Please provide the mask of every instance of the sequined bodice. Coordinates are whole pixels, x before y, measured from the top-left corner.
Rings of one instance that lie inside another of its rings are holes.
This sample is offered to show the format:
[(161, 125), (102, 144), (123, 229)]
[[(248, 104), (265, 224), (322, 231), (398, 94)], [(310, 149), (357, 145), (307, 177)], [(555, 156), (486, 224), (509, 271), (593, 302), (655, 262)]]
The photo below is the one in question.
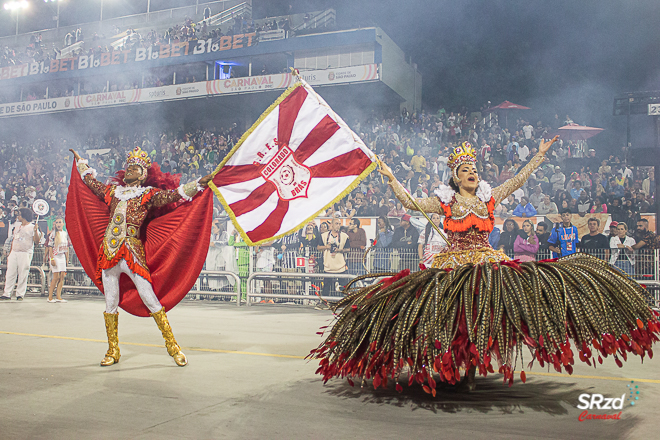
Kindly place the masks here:
[(450, 243), (449, 251), (458, 251), (473, 250), (487, 248), (491, 248), (488, 240), (489, 236), (489, 232), (482, 231), (472, 228), (465, 232), (456, 232), (448, 231), (447, 236)]
[(455, 202), (451, 206), (451, 217), (455, 220), (461, 220), (467, 217), (469, 214), (473, 214), (479, 218), (484, 219), (489, 218), (489, 213), (486, 204), (477, 197), (465, 197), (457, 193), (455, 196)]

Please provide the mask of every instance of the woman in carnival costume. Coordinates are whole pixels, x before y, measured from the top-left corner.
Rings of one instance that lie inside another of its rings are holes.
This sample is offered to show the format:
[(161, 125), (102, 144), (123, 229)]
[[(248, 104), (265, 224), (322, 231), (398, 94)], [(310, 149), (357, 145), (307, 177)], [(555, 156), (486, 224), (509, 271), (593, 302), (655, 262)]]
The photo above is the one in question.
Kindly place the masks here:
[(184, 185), (178, 185), (179, 178), (160, 171), (158, 164), (152, 164), (148, 154), (137, 146), (128, 156), (125, 171), (120, 171), (108, 186), (96, 180), (96, 171), (73, 150), (78, 170), (73, 169), (67, 204), (67, 224), (74, 248), (85, 270), (105, 296), (106, 307), (104, 315), (109, 348), (100, 366), (111, 366), (120, 360), (118, 341), (118, 306), (137, 316), (152, 316), (162, 333), (168, 353), (178, 366), (185, 366), (188, 360), (175, 340), (165, 312), (175, 306), (188, 292), (197, 278), (204, 263), (210, 241), (212, 202), (210, 190), (195, 198), (196, 194), (203, 191), (211, 179), (210, 175)]
[[(444, 229), (449, 241), (448, 250), (435, 256), (432, 267), (411, 274), (406, 270), (398, 274), (375, 274), (359, 277), (347, 286), (346, 295), (336, 306), (340, 312), (326, 339), (309, 357), (321, 360), (318, 372), (326, 381), (334, 377), (347, 377), (350, 384), (372, 378), (374, 389), (396, 380), (396, 390), (403, 391), (398, 378), (407, 371), (409, 385), (418, 382), (427, 393), (436, 394), (436, 380), (455, 384), (462, 379), (469, 391), (475, 388), (474, 377), (476, 370), (484, 376), (497, 370), (504, 375), (504, 382), (512, 385), (517, 361), (524, 367), (523, 345), (530, 349), (529, 369), (536, 360), (542, 366), (551, 364), (556, 371), (573, 372), (575, 346), (580, 360), (590, 365), (612, 356), (619, 367), (629, 354), (652, 357), (652, 344), (657, 341), (660, 328), (657, 315), (645, 302), (645, 289), (606, 262), (585, 254), (574, 254), (560, 259), (535, 262), (519, 262), (490, 247), (488, 237), (494, 226), (494, 208), (520, 186), (541, 163), (555, 139), (540, 144), (539, 151), (517, 175), (494, 189), (480, 179), (475, 166), (477, 154), (467, 142), (454, 149), (448, 160), (453, 175), (448, 186), (442, 185), (435, 191), (436, 197), (413, 200), (383, 163), (381, 173), (389, 178), (389, 184), (406, 208), (445, 215)], [(356, 280), (386, 275), (391, 277), (360, 289), (351, 287)], [(520, 379), (525, 383), (526, 377), (522, 370)]]

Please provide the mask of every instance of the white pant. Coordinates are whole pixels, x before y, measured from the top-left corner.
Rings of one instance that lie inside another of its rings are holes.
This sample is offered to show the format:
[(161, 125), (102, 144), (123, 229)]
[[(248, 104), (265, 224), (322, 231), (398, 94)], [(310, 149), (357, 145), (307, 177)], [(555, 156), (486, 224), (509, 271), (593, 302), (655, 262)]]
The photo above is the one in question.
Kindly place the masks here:
[(105, 293), (106, 313), (117, 313), (118, 307), (120, 301), (119, 282), (121, 273), (126, 274), (133, 282), (137, 290), (140, 297), (151, 313), (155, 313), (161, 310), (162, 306), (157, 298), (149, 281), (131, 271), (123, 258), (116, 266), (102, 271), (102, 281)]
[(27, 283), (33, 252), (24, 252), (12, 251), (7, 258), (7, 266), (5, 286), (3, 296), (10, 297), (15, 284), (17, 283), (16, 297), (24, 297), (27, 287)]

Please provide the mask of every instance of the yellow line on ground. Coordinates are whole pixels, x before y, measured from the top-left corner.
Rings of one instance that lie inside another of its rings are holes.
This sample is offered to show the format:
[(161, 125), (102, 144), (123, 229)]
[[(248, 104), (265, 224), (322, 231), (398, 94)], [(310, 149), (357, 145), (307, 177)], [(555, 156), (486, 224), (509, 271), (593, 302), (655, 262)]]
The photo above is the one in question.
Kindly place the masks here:
[[(186, 347), (182, 347), (182, 349), (190, 351), (210, 352), (217, 353), (237, 354), (244, 355), (269, 357), (299, 359), (304, 359), (304, 356), (277, 354), (239, 351), (232, 350), (212, 349), (206, 348)], [(107, 340), (102, 340), (86, 338), (68, 337), (64, 336), (46, 335), (14, 332), (0, 331), (0, 334), (45, 338), (90, 342), (107, 343)], [(163, 348), (164, 345), (130, 342), (120, 341), (120, 345), (126, 345)]]
[[(536, 375), (534, 376), (541, 376), (558, 377), (568, 379), (576, 378), (583, 379), (603, 380), (620, 381), (633, 381), (644, 383), (660, 383), (660, 380), (648, 379), (629, 378), (621, 377), (601, 376), (581, 375), (573, 374), (571, 375), (558, 373), (544, 372), (529, 372), (529, 371), (525, 373), (528, 376)], [(520, 373), (517, 370), (516, 373)]]
[[(531, 372), (527, 371), (526, 376), (539, 376), (554, 377), (568, 379), (585, 379), (600, 380), (623, 381), (636, 381), (642, 383), (656, 383), (660, 384), (660, 380), (651, 379), (629, 378), (622, 377), (602, 376), (581, 375), (575, 374), (571, 375), (558, 373), (544, 372)], [(304, 356), (264, 353), (217, 349), (188, 347), (181, 347), (186, 350), (192, 351), (234, 354), (281, 358), (300, 359), (304, 359)], [(107, 340), (49, 335), (45, 335), (4, 331), (0, 331), (0, 334), (56, 339), (90, 342), (106, 343)], [(142, 343), (128, 342), (121, 341), (120, 345), (126, 345), (150, 347), (162, 348), (164, 345)]]

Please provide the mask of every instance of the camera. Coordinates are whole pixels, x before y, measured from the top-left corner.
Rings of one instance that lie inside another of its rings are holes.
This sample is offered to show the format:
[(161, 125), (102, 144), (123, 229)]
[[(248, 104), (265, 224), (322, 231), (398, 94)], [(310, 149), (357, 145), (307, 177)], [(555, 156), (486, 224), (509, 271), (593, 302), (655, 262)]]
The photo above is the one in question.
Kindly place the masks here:
[(330, 251), (331, 253), (335, 253), (337, 252), (338, 246), (335, 244), (330, 244)]

